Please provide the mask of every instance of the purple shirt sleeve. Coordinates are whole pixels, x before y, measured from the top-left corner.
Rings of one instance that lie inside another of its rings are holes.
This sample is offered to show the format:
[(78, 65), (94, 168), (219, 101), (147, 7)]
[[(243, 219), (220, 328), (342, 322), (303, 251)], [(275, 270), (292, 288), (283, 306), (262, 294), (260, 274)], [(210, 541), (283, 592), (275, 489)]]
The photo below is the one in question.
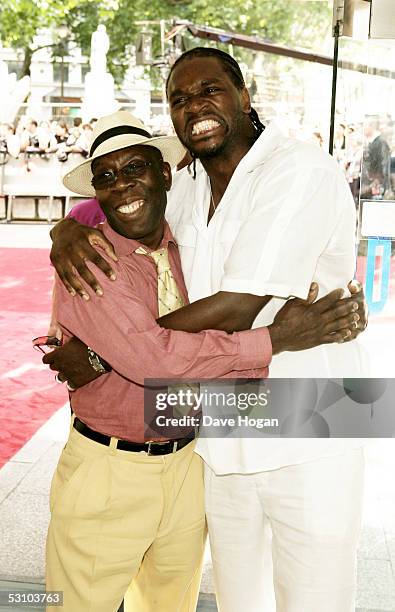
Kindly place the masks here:
[(80, 202), (73, 207), (68, 214), (66, 218), (72, 218), (82, 224), (92, 227), (94, 227), (101, 223), (105, 222), (105, 216), (100, 206), (98, 201), (95, 199), (91, 199)]

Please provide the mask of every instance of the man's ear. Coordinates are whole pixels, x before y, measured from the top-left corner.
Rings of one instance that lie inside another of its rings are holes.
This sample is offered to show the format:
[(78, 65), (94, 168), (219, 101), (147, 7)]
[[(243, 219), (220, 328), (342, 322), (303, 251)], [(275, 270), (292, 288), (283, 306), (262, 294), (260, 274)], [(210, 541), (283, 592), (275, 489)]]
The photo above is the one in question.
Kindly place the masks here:
[(251, 102), (249, 93), (246, 87), (242, 87), (244, 88), (241, 91), (241, 95), (242, 109), (245, 114), (249, 114), (251, 110)]
[(172, 174), (170, 164), (167, 162), (163, 162), (162, 171), (164, 178), (165, 185), (166, 189), (166, 191), (169, 191), (171, 187), (172, 183)]

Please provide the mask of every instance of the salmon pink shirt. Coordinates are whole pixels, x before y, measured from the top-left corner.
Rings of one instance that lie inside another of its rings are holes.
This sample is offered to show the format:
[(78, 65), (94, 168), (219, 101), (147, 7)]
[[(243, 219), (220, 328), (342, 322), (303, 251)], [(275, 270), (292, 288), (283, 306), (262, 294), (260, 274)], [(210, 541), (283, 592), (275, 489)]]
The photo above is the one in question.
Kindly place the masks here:
[[(118, 278), (113, 282), (95, 267), (94, 271), (105, 293), (101, 298), (90, 291), (90, 300), (86, 301), (70, 295), (57, 277), (56, 281), (57, 303), (57, 318), (63, 329), (66, 340), (73, 335), (79, 338), (112, 366), (113, 370), (71, 394), (71, 403), (74, 413), (91, 428), (105, 434), (136, 442), (144, 442), (144, 379), (161, 378), (185, 378), (189, 379), (226, 377), (243, 378), (267, 377), (271, 355), (270, 333), (264, 328), (230, 334), (214, 330), (191, 333), (162, 328), (158, 324), (157, 272), (155, 262), (148, 256), (135, 253), (142, 244), (117, 234), (106, 222), (102, 226), (104, 234), (114, 246), (119, 262), (110, 261)], [(186, 303), (188, 302), (177, 245), (166, 222), (162, 242), (159, 248), (167, 247), (173, 274)]]

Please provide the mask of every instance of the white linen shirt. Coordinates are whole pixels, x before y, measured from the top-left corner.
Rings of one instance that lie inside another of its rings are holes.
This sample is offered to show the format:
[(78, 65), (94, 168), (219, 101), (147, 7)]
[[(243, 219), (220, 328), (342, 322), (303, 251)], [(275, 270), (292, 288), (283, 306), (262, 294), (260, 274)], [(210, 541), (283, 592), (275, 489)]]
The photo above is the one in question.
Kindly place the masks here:
[[(201, 164), (197, 162), (197, 177), (194, 181), (186, 167), (175, 175), (166, 215), (179, 246), (184, 276), (191, 302), (221, 291), (275, 296), (256, 318), (253, 327), (268, 325), (289, 296), (306, 298), (312, 281), (319, 283), (320, 297), (339, 287), (346, 288), (355, 271), (355, 206), (346, 180), (333, 158), (314, 145), (286, 137), (272, 121), (239, 164), (208, 226), (207, 221), (210, 199), (210, 189), (208, 177)], [(217, 474), (258, 472), (309, 461), (315, 458), (338, 454), (362, 444), (357, 439), (290, 439), (267, 437), (259, 439), (199, 439), (196, 450)], [(325, 345), (299, 352), (288, 352), (274, 356), (270, 369), (270, 377), (359, 377), (367, 375), (366, 364), (357, 340), (346, 344)]]

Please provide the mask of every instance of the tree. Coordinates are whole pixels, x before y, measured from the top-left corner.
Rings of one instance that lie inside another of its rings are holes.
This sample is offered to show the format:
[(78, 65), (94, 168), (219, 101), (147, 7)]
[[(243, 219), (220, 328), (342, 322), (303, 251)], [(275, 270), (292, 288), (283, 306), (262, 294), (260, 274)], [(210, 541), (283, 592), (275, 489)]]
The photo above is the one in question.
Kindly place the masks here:
[(37, 48), (34, 44), (35, 35), (42, 29), (51, 29), (55, 32), (62, 23), (68, 26), (72, 39), (82, 48), (83, 52), (88, 53), (91, 35), (99, 23), (105, 24), (112, 43), (108, 54), (109, 68), (120, 83), (130, 61), (132, 46), (140, 29), (135, 23), (140, 20), (183, 19), (199, 24), (250, 34), (254, 34), (274, 42), (297, 46), (312, 47), (327, 32), (331, 19), (328, 5), (319, 0), (306, 2), (290, 0), (188, 0), (103, 0), (2, 0), (0, 11), (0, 36), (4, 45), (23, 50), (24, 56), (23, 66), (20, 76), (29, 74), (31, 58)]
[[(0, 8), (0, 37), (4, 46), (21, 50), (23, 54), (23, 64), (19, 74), (20, 78), (26, 75), (30, 75), (30, 67), (32, 56), (35, 52), (48, 45), (39, 46), (35, 44), (35, 37), (42, 30), (52, 30), (54, 34), (54, 40), (56, 44), (56, 29), (63, 24), (68, 26), (72, 37), (75, 38), (75, 28), (70, 16), (77, 6), (91, 5), (92, 11), (91, 19), (86, 19), (83, 24), (77, 24), (83, 39), (83, 33), (86, 32), (90, 41), (91, 27), (98, 24), (97, 8), (101, 5), (95, 0), (2, 0)], [(54, 45), (53, 50), (56, 55), (56, 49)]]
[[(152, 0), (136, 0), (132, 3), (128, 0), (119, 0), (118, 9), (107, 25), (111, 43), (109, 61), (114, 74), (122, 74), (130, 60), (128, 45), (134, 42), (139, 29), (134, 23), (139, 20), (180, 19), (194, 23), (247, 34), (253, 34), (273, 42), (295, 46), (314, 48), (330, 30), (331, 20), (331, 10), (327, 4), (319, 0), (306, 2), (291, 0), (221, 0)], [(204, 43), (195, 38), (191, 43), (192, 47)], [(244, 57), (241, 51), (240, 57)]]
[(4, 0), (0, 9), (0, 27), (1, 37), (3, 45), (19, 49), (23, 49), (24, 55), (23, 68), (21, 72), (20, 77), (30, 74), (30, 63), (33, 52), (33, 40), (38, 28), (40, 22), (41, 12), (39, 5), (29, 0), (21, 0), (18, 2), (10, 0)]

